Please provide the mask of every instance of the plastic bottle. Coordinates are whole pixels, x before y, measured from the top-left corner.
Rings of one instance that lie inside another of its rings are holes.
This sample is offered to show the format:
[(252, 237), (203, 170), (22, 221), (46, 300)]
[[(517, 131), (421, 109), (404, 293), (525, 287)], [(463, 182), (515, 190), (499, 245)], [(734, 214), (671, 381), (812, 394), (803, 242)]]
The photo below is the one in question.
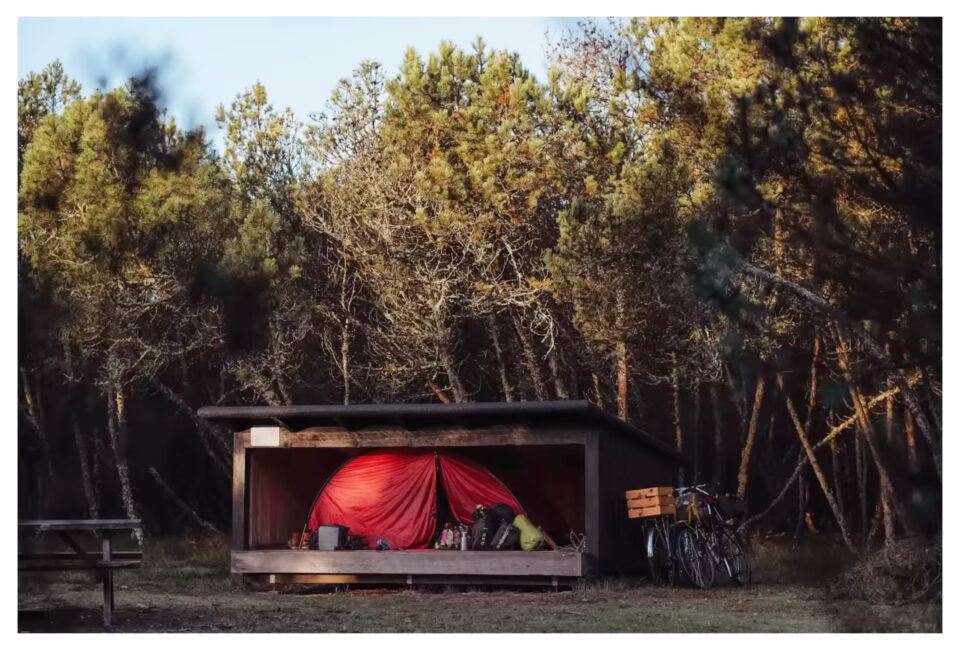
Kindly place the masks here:
[(451, 541), (451, 531), (449, 523), (444, 525), (444, 528), (441, 535), (441, 547), (445, 548), (449, 548)]

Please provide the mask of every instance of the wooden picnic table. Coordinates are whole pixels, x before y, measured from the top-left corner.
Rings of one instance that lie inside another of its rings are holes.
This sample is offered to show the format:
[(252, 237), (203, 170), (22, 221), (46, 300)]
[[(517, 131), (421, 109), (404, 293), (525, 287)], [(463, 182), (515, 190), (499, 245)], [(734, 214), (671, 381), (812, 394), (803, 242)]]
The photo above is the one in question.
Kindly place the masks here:
[[(82, 519), (78, 520), (29, 520), (17, 522), (21, 530), (34, 531), (36, 537), (48, 532), (53, 532), (70, 548), (71, 552), (35, 553), (18, 553), (18, 569), (25, 571), (49, 571), (94, 570), (102, 575), (104, 602), (103, 623), (107, 627), (111, 626), (114, 606), (113, 570), (140, 567), (142, 551), (114, 553), (112, 545), (114, 531), (133, 531), (142, 529), (142, 520), (128, 519)], [(87, 551), (74, 539), (74, 534), (82, 532), (94, 533), (101, 538), (101, 552)]]

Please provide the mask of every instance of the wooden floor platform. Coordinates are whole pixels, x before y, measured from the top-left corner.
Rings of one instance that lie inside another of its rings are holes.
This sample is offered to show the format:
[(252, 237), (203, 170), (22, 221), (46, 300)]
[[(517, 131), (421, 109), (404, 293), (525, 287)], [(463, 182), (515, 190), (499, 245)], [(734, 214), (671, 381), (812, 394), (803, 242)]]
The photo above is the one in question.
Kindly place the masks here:
[(312, 574), (364, 576), (453, 576), (558, 577), (576, 578), (583, 576), (583, 559), (581, 553), (570, 551), (387, 551), (360, 550), (354, 551), (253, 550), (249, 551), (233, 551), (231, 557), (231, 571), (236, 574)]

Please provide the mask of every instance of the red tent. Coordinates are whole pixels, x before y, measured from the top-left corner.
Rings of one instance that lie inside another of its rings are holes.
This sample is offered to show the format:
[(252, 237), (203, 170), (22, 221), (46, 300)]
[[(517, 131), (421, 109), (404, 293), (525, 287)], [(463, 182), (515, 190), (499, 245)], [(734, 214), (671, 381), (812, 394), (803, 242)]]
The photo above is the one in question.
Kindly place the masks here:
[(441, 481), (453, 516), (457, 521), (472, 523), (471, 514), (478, 503), (488, 508), (495, 503), (506, 503), (519, 513), (524, 511), (508, 489), (488, 470), (472, 461), (445, 452), (397, 451), (361, 455), (349, 461), (332, 476), (317, 495), (307, 526), (313, 531), (320, 525), (337, 524), (349, 527), (351, 535), (360, 535), (371, 549), (381, 538), (393, 549), (414, 549), (427, 547), (437, 528), (438, 486)]

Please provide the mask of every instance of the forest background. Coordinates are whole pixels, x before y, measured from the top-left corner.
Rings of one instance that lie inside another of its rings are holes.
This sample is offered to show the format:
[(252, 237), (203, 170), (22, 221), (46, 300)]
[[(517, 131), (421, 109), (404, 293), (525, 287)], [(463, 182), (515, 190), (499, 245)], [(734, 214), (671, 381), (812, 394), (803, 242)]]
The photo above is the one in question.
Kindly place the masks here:
[(396, 76), (367, 60), (307, 119), (271, 105), (263, 84), (243, 89), (216, 113), (225, 148), (219, 153), (201, 129), (185, 131), (165, 115), (153, 70), (112, 91), (85, 94), (58, 62), (21, 80), (18, 88), (19, 504), (21, 516), (125, 516), (143, 518), (148, 535), (229, 527), (230, 432), (195, 416), (201, 405), (588, 399), (691, 455), (685, 482), (713, 480), (748, 499), (752, 525), (803, 535), (834, 532), (853, 553), (902, 537), (927, 537), (940, 530), (942, 324), (942, 25), (939, 19), (687, 19), (590, 21), (550, 45), (546, 78), (536, 79), (514, 53), (488, 50), (481, 39), (465, 51), (445, 41), (425, 58), (411, 49)]

